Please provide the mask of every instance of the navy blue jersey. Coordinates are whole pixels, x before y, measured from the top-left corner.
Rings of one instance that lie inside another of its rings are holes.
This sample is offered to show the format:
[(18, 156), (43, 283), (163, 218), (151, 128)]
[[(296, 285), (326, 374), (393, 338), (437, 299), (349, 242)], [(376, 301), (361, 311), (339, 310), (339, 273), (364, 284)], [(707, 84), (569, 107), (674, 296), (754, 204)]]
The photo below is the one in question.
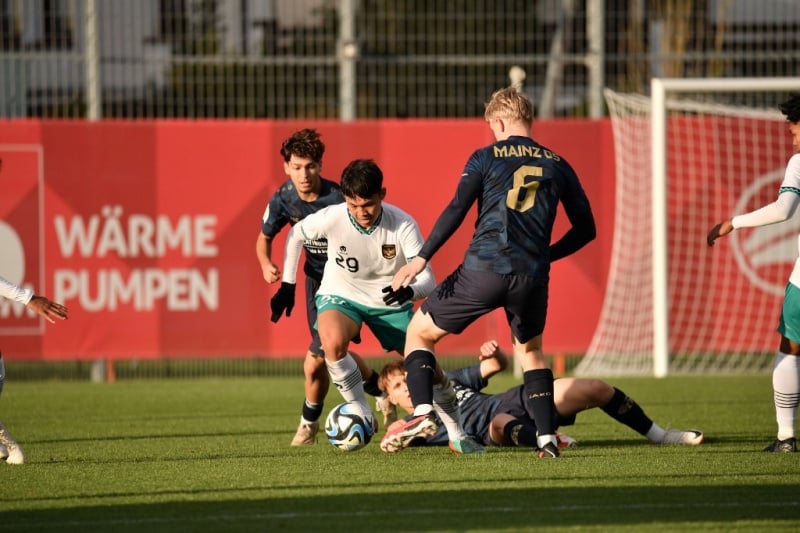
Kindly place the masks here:
[[(524, 386), (519, 385), (499, 394), (488, 394), (481, 392), (488, 384), (488, 380), (481, 377), (479, 362), (470, 366), (451, 371), (446, 374), (452, 382), (456, 394), (459, 412), (464, 432), (482, 444), (490, 445), (489, 430), (490, 424), (495, 415), (502, 413), (518, 418), (525, 418), (534, 424), (534, 419), (526, 404)], [(424, 442), (425, 445), (447, 445), (449, 440), (446, 428), (437, 415), (439, 426), (436, 433)], [(577, 415), (564, 416), (554, 412), (556, 428), (574, 424)]]
[(473, 204), (478, 201), (478, 216), (473, 236), (462, 264), (469, 270), (492, 272), (503, 275), (510, 274), (526, 275), (545, 279), (549, 276), (551, 235), (560, 201), (568, 214), (591, 213), (589, 201), (572, 167), (560, 156), (528, 137), (514, 136), (476, 151), (469, 158), (457, 187), (456, 195), (439, 218), (419, 255), (428, 260), (456, 230)]
[[(310, 214), (314, 213), (325, 207), (343, 202), (344, 198), (339, 185), (321, 177), (321, 189), (319, 197), (312, 202), (306, 202), (299, 197), (291, 180), (287, 179), (273, 195), (270, 200), (262, 218), (261, 231), (266, 237), (275, 237), (287, 223), (292, 226)], [(327, 240), (322, 239), (304, 242), (306, 260), (304, 266), (305, 275), (321, 281), (327, 256)]]
[[(501, 396), (479, 392), (488, 385), (488, 381), (480, 376), (480, 362), (471, 366), (458, 369), (447, 373), (455, 389), (462, 426), (466, 434), (477, 437), (480, 442), (484, 433), (488, 431), (489, 425), (501, 402)], [(427, 445), (446, 445), (449, 441), (447, 432), (444, 424), (440, 422), (439, 427), (436, 434), (427, 440)]]

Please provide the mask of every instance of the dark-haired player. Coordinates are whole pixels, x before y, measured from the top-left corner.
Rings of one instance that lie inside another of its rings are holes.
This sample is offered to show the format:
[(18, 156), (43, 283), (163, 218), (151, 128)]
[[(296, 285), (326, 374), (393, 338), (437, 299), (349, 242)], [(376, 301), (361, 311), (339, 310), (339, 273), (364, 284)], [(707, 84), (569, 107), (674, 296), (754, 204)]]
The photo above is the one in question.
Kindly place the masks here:
[[(307, 216), (328, 206), (342, 203), (344, 199), (338, 184), (321, 176), (322, 161), (325, 149), (318, 132), (313, 129), (303, 129), (294, 133), (282, 142), (280, 153), (284, 161), (284, 171), (288, 178), (271, 197), (264, 213), (256, 245), (256, 253), (265, 281), (273, 283), (281, 279), (281, 271), (272, 261), (272, 243), (275, 236), (287, 225), (293, 225)], [(320, 284), (327, 255), (327, 242), (323, 239), (304, 241), (306, 260), (304, 264), (307, 319), (311, 336), (311, 341), (304, 361), (305, 395), (300, 423), (291, 442), (292, 446), (310, 445), (315, 443), (324, 402), (330, 384), (319, 337), (313, 326), (316, 321), (317, 314), (314, 297)], [(296, 284), (283, 283), (271, 300), (272, 322), (277, 322), (284, 311), (289, 318), (294, 305)], [(367, 387), (372, 395), (381, 395), (376, 383), (377, 375), (359, 359), (360, 368), (369, 381)], [(380, 410), (389, 409), (388, 404), (379, 400), (378, 405)]]
[[(776, 440), (763, 450), (767, 452), (797, 452), (795, 429), (797, 408), (800, 403), (800, 339), (800, 259), (797, 260), (786, 287), (784, 300), (777, 330), (782, 335), (773, 370), (773, 389), (778, 431)], [(730, 218), (714, 226), (707, 235), (707, 244), (712, 247), (715, 240), (730, 233), (735, 229), (746, 227), (758, 227), (783, 222), (791, 218), (800, 204), (800, 153), (800, 114), (800, 93), (795, 93), (778, 108), (786, 116), (795, 152), (788, 161), (783, 180), (779, 187), (777, 200), (756, 210)]]
[(293, 227), (287, 238), (283, 277), (285, 283), (294, 283), (302, 242), (326, 240), (328, 258), (316, 297), (317, 327), (329, 374), (345, 401), (359, 404), (365, 417), (372, 419), (356, 360), (349, 351), (350, 340), (360, 334), (362, 324), (369, 328), (385, 350), (402, 353), (405, 341), (405, 333), (413, 311), (413, 300), (426, 296), (436, 283), (429, 267), (417, 276), (415, 283), (398, 291), (380, 292), (391, 283), (392, 275), (417, 254), (422, 245), (422, 236), (416, 222), (408, 213), (384, 201), (386, 189), (383, 185), (383, 172), (373, 160), (357, 158), (343, 170), (340, 186), (346, 203), (331, 206), (309, 215)]
[[(461, 332), (478, 318), (498, 308), (503, 308), (511, 330), (515, 359), (521, 362), (527, 404), (539, 430), (539, 457), (558, 457), (553, 404), (553, 375), (542, 353), (542, 340), (547, 310), (550, 263), (575, 252), (595, 238), (596, 230), (590, 204), (574, 171), (564, 158), (531, 138), (533, 107), (527, 97), (512, 88), (495, 91), (486, 106), (485, 118), (496, 139), (495, 143), (474, 152), (466, 163), (454, 197), (438, 219), (417, 258), (395, 275), (391, 287), (396, 289), (409, 283), (457, 229), (473, 205), (478, 204), (476, 228), (462, 264), (435, 289), (413, 317), (407, 334), (405, 363), (410, 394), (415, 406), (415, 418), (391, 432), (388, 447), (399, 449), (421, 429), (428, 431), (434, 424), (434, 402), (439, 403), (449, 388), (433, 388), (438, 377), (434, 346), (445, 335)], [(551, 236), (559, 202), (563, 207), (572, 227), (551, 246)], [(450, 433), (454, 425), (445, 421)]]
[[(458, 407), (464, 430), (485, 445), (526, 447), (537, 449), (536, 425), (524, 399), (524, 387), (520, 385), (499, 394), (488, 394), (481, 392), (488, 384), (491, 377), (507, 368), (509, 359), (496, 341), (488, 341), (481, 346), (478, 363), (448, 372), (458, 399)], [(600, 408), (613, 419), (633, 429), (654, 444), (700, 445), (704, 440), (703, 432), (693, 430), (664, 429), (647, 416), (637, 402), (618, 389), (599, 379), (561, 378), (554, 381), (554, 401), (558, 427), (572, 425), (579, 412), (593, 408)], [(402, 360), (386, 364), (380, 372), (379, 385), (388, 395), (391, 402), (409, 412), (413, 411)], [(420, 445), (447, 445), (449, 438), (441, 426), (435, 435), (415, 442)], [(572, 438), (557, 432), (559, 447), (570, 447), (577, 444)]]

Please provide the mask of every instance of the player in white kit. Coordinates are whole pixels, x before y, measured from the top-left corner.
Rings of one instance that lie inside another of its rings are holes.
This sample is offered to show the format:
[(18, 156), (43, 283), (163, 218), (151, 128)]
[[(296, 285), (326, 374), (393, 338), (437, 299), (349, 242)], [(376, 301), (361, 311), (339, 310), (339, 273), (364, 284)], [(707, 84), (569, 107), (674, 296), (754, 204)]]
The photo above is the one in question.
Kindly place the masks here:
[(427, 296), (436, 284), (431, 268), (426, 268), (411, 285), (392, 292), (390, 284), (395, 273), (416, 256), (423, 243), (422, 235), (416, 222), (409, 214), (397, 207), (383, 202), (386, 194), (382, 172), (373, 160), (361, 159), (352, 161), (342, 172), (341, 187), (346, 203), (327, 207), (308, 216), (293, 226), (287, 238), (283, 282), (296, 283), (297, 266), (304, 240), (328, 239), (328, 260), (325, 265), (322, 281), (315, 298), (318, 313), (317, 326), (329, 374), (345, 401), (359, 403), (369, 420), (373, 418), (365, 396), (361, 375), (355, 362), (348, 352), (349, 343), (360, 331), (363, 324), (367, 325), (385, 350), (403, 353), (406, 332), (413, 310), (413, 301)]
[[(43, 296), (34, 294), (33, 290), (20, 287), (0, 276), (0, 296), (24, 305), (53, 324), (56, 318), (63, 320), (68, 319), (68, 309), (62, 304), (54, 302)], [(25, 455), (23, 450), (10, 434), (4, 424), (0, 421), (0, 460), (4, 459), (9, 464), (23, 464), (25, 460)], [(2, 393), (5, 376), (5, 368), (1, 353), (0, 355), (0, 393)]]

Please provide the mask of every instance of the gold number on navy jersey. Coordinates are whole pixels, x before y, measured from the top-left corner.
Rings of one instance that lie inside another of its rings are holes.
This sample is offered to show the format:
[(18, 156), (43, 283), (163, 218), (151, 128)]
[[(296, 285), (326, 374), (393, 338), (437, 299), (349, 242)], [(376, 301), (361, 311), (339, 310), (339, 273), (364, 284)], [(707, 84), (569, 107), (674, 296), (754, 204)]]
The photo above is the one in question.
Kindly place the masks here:
[(337, 255), (335, 261), (338, 266), (342, 268), (347, 270), (352, 273), (358, 272), (359, 268), (359, 262), (357, 258), (353, 257), (348, 257), (346, 258), (341, 255)]
[(525, 165), (518, 168), (515, 172), (513, 177), (514, 179), (512, 188), (507, 193), (506, 206), (511, 209), (521, 212), (529, 210), (534, 206), (536, 193), (540, 183), (537, 179), (529, 179), (543, 176), (543, 168), (534, 166)]

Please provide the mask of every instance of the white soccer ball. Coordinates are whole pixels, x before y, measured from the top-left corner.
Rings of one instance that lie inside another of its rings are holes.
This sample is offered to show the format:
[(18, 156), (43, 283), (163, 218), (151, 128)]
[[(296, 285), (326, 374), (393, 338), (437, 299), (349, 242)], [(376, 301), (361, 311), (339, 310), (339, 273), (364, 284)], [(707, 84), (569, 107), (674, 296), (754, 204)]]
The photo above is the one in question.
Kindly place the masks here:
[(373, 416), (371, 412), (354, 402), (342, 403), (334, 407), (327, 416), (325, 427), (326, 436), (333, 446), (344, 451), (355, 451), (361, 449), (369, 443), (375, 431)]

